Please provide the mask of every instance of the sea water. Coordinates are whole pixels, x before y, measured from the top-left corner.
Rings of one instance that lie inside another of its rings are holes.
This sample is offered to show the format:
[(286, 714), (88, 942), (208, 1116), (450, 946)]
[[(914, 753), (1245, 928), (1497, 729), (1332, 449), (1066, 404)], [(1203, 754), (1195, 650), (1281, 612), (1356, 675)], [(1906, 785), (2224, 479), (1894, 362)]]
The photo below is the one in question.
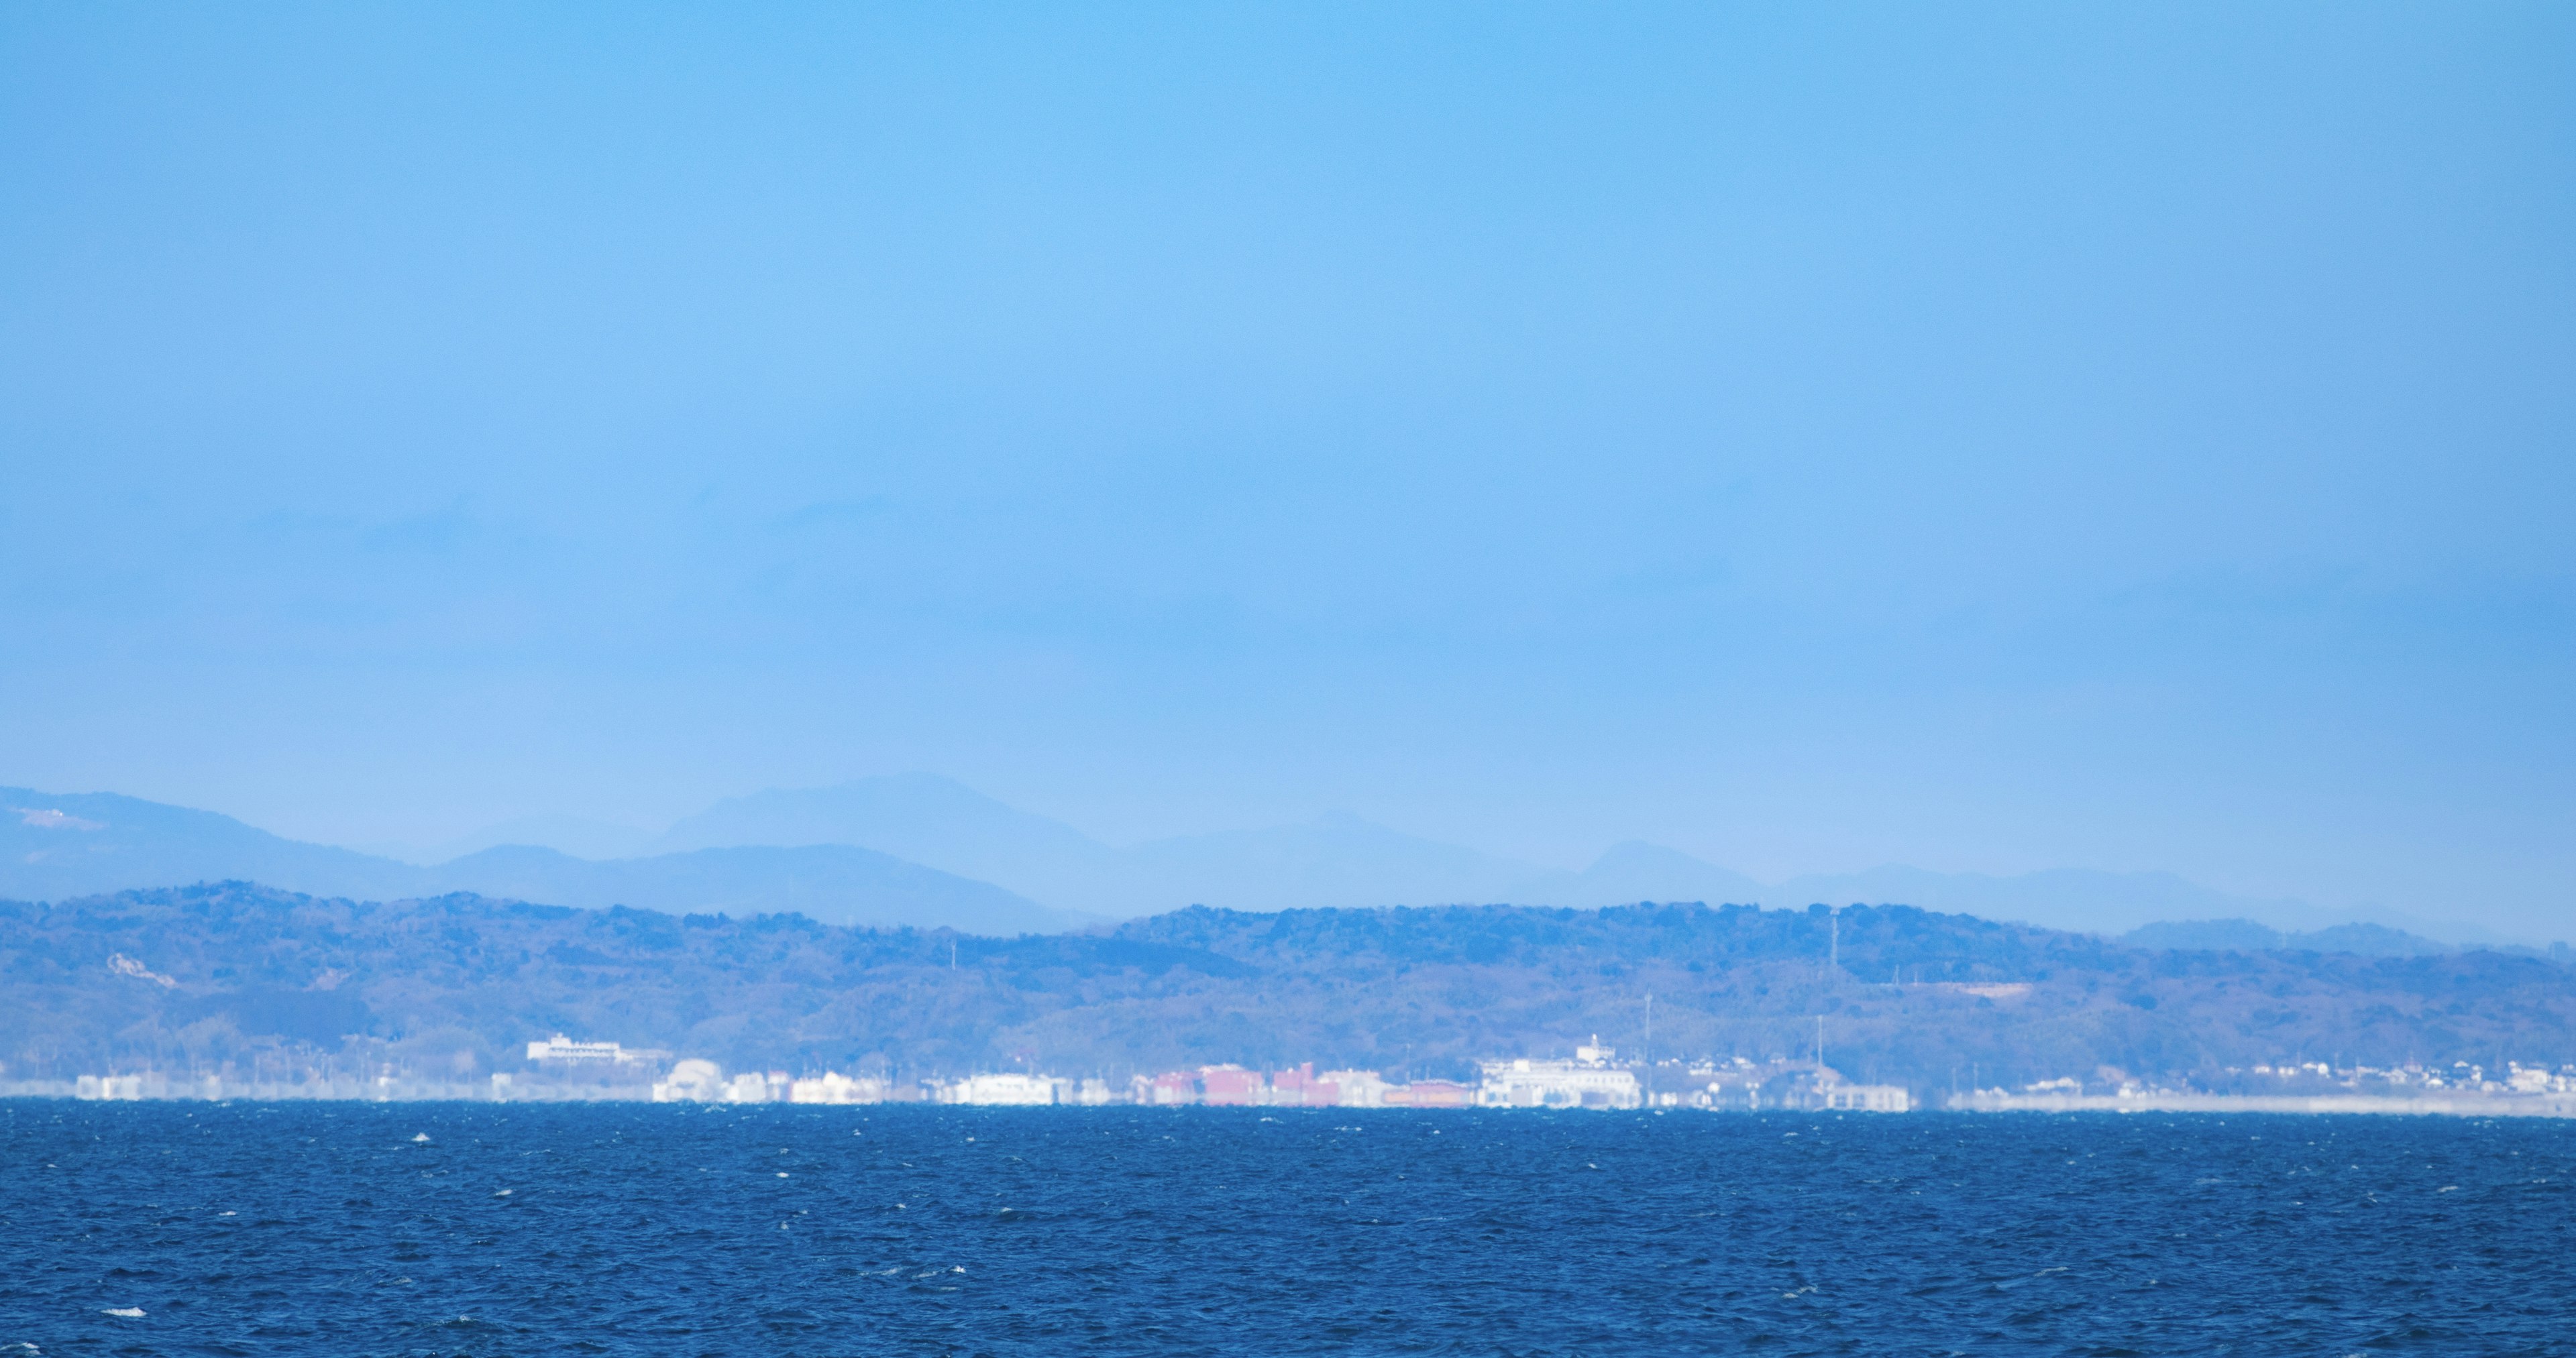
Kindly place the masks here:
[(2323, 1354), (2576, 1352), (2576, 1133), (2559, 1121), (2164, 1115), (1902, 1115), (734, 1106), (96, 1104), (0, 1101), (0, 1354), (1568, 1354), (1779, 1353)]

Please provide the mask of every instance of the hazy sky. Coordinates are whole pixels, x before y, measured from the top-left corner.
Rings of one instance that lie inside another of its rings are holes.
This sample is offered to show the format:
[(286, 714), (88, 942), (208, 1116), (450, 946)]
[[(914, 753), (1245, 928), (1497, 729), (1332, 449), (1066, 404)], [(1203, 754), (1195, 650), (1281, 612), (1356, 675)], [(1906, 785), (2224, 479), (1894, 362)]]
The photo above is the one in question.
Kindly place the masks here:
[(0, 783), (149, 795), (323, 841), (429, 841), (548, 811), (655, 826), (725, 793), (929, 768), (1116, 841), (1349, 810), (1413, 831), (1563, 864), (1642, 836), (1764, 876), (1902, 861), (1935, 868), (2166, 867), (2229, 889), (2565, 922), (2576, 897), (2576, 6), (2177, 6), (533, 7), (10, 6), (0, 23)]

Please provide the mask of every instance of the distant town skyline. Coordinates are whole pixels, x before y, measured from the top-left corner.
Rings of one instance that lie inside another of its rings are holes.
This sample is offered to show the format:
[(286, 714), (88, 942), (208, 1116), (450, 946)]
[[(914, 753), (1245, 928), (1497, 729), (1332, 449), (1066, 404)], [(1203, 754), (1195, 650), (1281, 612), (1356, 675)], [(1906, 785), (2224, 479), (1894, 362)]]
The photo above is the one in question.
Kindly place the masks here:
[(2576, 532), (2576, 14), (2559, 5), (2441, 11), (1730, 12), (1702, 9), (980, 14), (783, 7), (758, 20), (674, 11), (22, 9), (0, 15), (0, 541), (0, 784), (202, 806), (313, 843), (424, 846), (548, 815), (656, 830), (725, 797), (928, 769), (1114, 845), (1349, 813), (1417, 836), (1569, 870), (1627, 839), (1663, 844), (1768, 881), (1903, 862), (1935, 871), (2166, 870), (2241, 896), (2480, 918), (2551, 939), (2576, 915)]

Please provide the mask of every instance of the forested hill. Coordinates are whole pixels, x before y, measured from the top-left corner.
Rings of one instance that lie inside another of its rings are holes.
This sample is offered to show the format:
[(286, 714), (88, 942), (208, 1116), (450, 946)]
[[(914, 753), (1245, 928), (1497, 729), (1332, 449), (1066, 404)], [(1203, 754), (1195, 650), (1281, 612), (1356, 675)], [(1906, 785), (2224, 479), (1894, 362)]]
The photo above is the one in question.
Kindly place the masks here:
[(1896, 906), (1797, 911), (1645, 905), (1594, 911), (1493, 907), (1240, 913), (1192, 908), (1099, 934), (991, 939), (938, 931), (835, 928), (793, 915), (735, 917), (531, 906), (463, 895), (379, 904), (320, 899), (230, 883), (37, 905), (0, 904), (0, 1059), (9, 1078), (148, 1066), (169, 1070), (278, 1059), (385, 1063), (437, 1073), (512, 1069), (523, 1043), (557, 1032), (710, 1057), (731, 1066), (945, 1073), (1031, 1064), (1060, 1073), (1111, 1075), (1224, 1061), (1271, 1067), (1298, 1061), (1460, 1075), (1479, 1057), (1560, 1053), (1593, 1034), (1632, 1051), (1644, 1041), (1650, 993), (1654, 1052), (1667, 1057), (1805, 1055), (1823, 1016), (1828, 1060), (1848, 1074), (1936, 1087), (1971, 1069), (1992, 1084), (2117, 1068), (2147, 1076), (2307, 1058), (2368, 1062), (2576, 1062), (2576, 971), (2548, 959), (2480, 952), (2392, 958), (2297, 950), (2175, 951)]

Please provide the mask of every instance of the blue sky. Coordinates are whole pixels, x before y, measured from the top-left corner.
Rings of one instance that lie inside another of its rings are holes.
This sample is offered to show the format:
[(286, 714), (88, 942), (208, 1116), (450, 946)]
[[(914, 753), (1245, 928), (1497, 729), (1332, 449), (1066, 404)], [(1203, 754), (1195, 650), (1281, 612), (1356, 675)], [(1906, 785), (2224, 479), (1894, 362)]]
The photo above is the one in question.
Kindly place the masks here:
[(1646, 7), (16, 7), (0, 24), (0, 666), (0, 781), (207, 805), (304, 838), (423, 843), (541, 812), (655, 825), (741, 790), (930, 768), (1113, 840), (1355, 811), (1404, 829), (1561, 864), (1641, 836), (1765, 876), (1903, 861), (1941, 869), (2168, 868), (2232, 890), (2557, 924), (2576, 898), (2576, 13), (2563, 6), (1747, 7)]

